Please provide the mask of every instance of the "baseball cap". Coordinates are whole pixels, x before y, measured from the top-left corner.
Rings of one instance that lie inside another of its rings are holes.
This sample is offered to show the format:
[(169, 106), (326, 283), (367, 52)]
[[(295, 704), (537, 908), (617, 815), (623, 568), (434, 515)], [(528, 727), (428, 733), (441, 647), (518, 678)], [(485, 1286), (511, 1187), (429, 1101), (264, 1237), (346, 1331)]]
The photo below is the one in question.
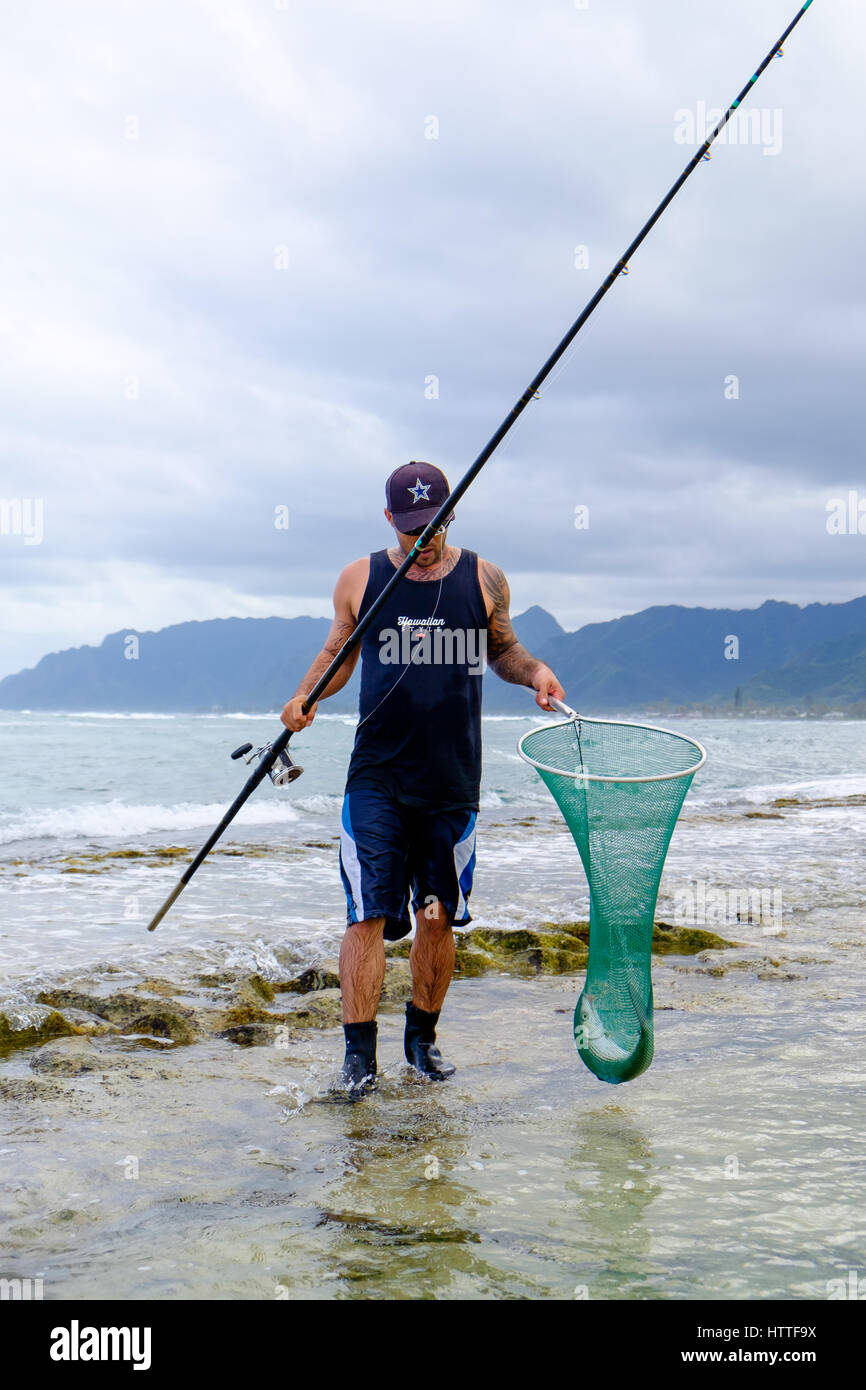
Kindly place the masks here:
[[(387, 480), (385, 485), (386, 503), (397, 529), (405, 533), (427, 525), (434, 517), (449, 495), (450, 489), (447, 478), (441, 470), (432, 464), (421, 461), (413, 461), (397, 468)], [(445, 520), (452, 520), (453, 514)]]

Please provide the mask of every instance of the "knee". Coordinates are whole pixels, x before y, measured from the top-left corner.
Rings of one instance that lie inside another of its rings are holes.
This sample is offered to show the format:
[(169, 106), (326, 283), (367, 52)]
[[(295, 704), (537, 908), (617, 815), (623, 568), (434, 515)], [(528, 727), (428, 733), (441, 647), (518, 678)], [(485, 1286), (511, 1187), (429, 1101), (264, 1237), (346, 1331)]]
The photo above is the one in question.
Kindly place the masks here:
[(379, 917), (348, 924), (345, 935), (352, 936), (357, 940), (362, 940), (366, 942), (374, 942), (378, 939), (383, 937), (385, 918)]
[(452, 918), (445, 910), (440, 902), (436, 901), (431, 903), (416, 913), (416, 925), (419, 933), (426, 933), (439, 936), (444, 936), (452, 931)]

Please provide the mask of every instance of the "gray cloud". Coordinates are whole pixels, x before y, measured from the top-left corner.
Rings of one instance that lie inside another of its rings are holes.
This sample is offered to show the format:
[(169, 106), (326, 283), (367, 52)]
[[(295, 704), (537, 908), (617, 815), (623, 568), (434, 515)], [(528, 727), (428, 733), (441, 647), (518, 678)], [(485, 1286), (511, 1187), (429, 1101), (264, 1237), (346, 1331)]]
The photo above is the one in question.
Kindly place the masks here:
[[(4, 52), (0, 108), (7, 187), (0, 320), (0, 496), (44, 498), (46, 539), (37, 547), (0, 535), (1, 674), (111, 630), (214, 615), (325, 612), (334, 577), (345, 560), (386, 543), (381, 483), (395, 464), (414, 456), (438, 461), (456, 481), (689, 157), (674, 137), (678, 110), (726, 105), (793, 11), (791, 0), (696, 7), (685, 0), (592, 0), (586, 11), (557, 0), (497, 4), (410, 6), (390, 0), (280, 7), (221, 0), (176, 7), (158, 0), (145, 6), (45, 4), (17, 20)], [(862, 459), (863, 187), (856, 174), (863, 14), (851, 1), (812, 9), (755, 91), (755, 104), (783, 112), (781, 151), (728, 144), (699, 169), (581, 336), (570, 360), (466, 496), (452, 539), (488, 553), (508, 570), (516, 608), (540, 601), (571, 626), (662, 602), (749, 606), (767, 598), (842, 600), (864, 591), (864, 537), (827, 535), (826, 500), (866, 484)], [(574, 530), (575, 505), (590, 506), (590, 530)], [(274, 507), (290, 508), (289, 531), (274, 530)], [(726, 401), (723, 382), (734, 373), (741, 397)], [(575, 269), (575, 246), (588, 247), (589, 269)], [(436, 375), (439, 399), (424, 399), (425, 379)], [(438, 118), (438, 140), (424, 138), (428, 117)]]

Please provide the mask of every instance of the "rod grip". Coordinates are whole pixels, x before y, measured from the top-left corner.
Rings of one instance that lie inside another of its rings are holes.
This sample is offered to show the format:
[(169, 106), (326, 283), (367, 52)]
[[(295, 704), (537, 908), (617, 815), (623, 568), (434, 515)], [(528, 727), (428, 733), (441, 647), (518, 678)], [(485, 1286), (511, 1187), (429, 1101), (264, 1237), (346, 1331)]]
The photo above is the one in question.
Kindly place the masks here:
[(152, 919), (148, 926), (147, 930), (151, 932), (154, 931), (181, 893), (186, 885), (182, 878), (175, 886), (161, 907)]

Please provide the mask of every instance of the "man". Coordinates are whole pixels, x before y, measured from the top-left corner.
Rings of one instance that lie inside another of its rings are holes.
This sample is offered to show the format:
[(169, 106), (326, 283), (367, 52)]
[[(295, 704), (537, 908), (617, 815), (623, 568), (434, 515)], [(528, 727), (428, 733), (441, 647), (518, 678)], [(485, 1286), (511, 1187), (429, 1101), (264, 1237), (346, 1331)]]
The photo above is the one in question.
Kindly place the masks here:
[[(538, 706), (549, 710), (548, 697), (565, 698), (553, 671), (530, 655), (517, 640), (509, 615), (509, 588), (502, 570), (470, 551), (448, 546), (447, 533), (453, 514), (415, 560), (326, 691), (329, 696), (345, 686), (361, 652), (362, 666), (359, 718), (343, 803), (340, 866), (347, 899), (347, 929), (339, 956), (346, 1053), (340, 1079), (355, 1098), (375, 1085), (378, 1002), (385, 971), (384, 939), (397, 939), (412, 930), (406, 901), (410, 896), (417, 929), (410, 956), (413, 992), (406, 1008), (405, 1055), (411, 1066), (430, 1079), (441, 1080), (454, 1073), (435, 1045), (437, 1022), (455, 965), (452, 926), (468, 923), (481, 769), (481, 675), (485, 661), (504, 680), (534, 688)], [(446, 476), (430, 463), (414, 462), (396, 469), (387, 480), (385, 516), (395, 531), (397, 545), (350, 563), (339, 576), (334, 593), (335, 616), (326, 644), (284, 709), (281, 722), (294, 732), (312, 723), (317, 705), (304, 715), (303, 701), (450, 493)]]

